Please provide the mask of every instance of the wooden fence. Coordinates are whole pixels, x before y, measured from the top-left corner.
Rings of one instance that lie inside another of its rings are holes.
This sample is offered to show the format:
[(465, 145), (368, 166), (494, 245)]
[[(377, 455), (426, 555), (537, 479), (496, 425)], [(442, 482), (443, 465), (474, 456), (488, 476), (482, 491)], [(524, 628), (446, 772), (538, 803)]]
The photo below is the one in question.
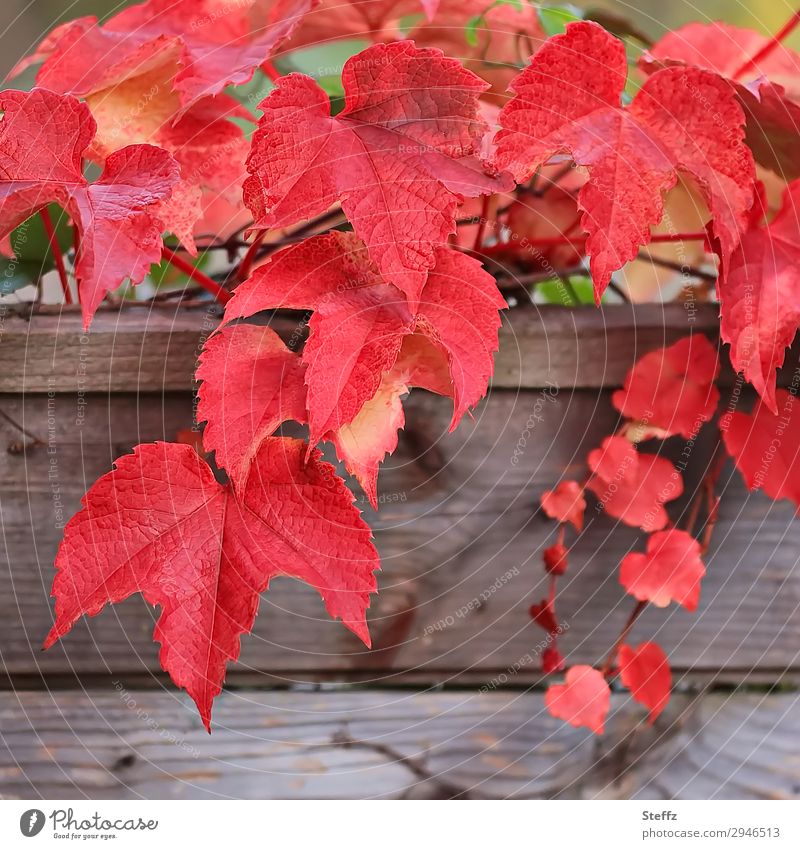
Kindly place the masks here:
[[(137, 596), (77, 625), (62, 643), (42, 654), (40, 645), (51, 624), (52, 564), (65, 521), (77, 510), (84, 490), (135, 443), (167, 439), (193, 424), (192, 374), (198, 351), (217, 321), (214, 311), (128, 308), (100, 313), (86, 336), (75, 313), (23, 317), (10, 311), (0, 314), (0, 492), (3, 570), (0, 598), (0, 796), (59, 798), (287, 798), (626, 797), (659, 798), (800, 797), (800, 706), (794, 689), (800, 669), (800, 548), (792, 505), (749, 493), (730, 467), (719, 482), (724, 495), (698, 612), (648, 610), (637, 624), (632, 640), (657, 639), (669, 654), (677, 687), (669, 708), (653, 728), (625, 693), (615, 694), (605, 737), (597, 738), (552, 719), (544, 711), (536, 645), (541, 639), (526, 610), (546, 592), (540, 553), (556, 531), (538, 508), (538, 495), (564, 475), (582, 478), (586, 453), (616, 426), (609, 396), (637, 357), (693, 331), (716, 335), (718, 322), (712, 307), (646, 306), (580, 310), (518, 308), (505, 321), (490, 396), (454, 434), (447, 434), (450, 402), (421, 392), (411, 393), (400, 447), (381, 474), (379, 513), (361, 501), (382, 556), (379, 591), (370, 611), (374, 648), (368, 652), (340, 624), (328, 621), (317, 594), (290, 579), (275, 579), (215, 708), (213, 735), (207, 737), (189, 700), (161, 673), (151, 637), (157, 613)], [(631, 606), (617, 580), (617, 563), (644, 535), (618, 525), (589, 505), (586, 529), (575, 544), (558, 603), (569, 662), (595, 663), (606, 654)], [(712, 444), (710, 432), (694, 449), (681, 511), (706, 467)], [(277, 330), (297, 336), (297, 322), (285, 317), (274, 321)]]

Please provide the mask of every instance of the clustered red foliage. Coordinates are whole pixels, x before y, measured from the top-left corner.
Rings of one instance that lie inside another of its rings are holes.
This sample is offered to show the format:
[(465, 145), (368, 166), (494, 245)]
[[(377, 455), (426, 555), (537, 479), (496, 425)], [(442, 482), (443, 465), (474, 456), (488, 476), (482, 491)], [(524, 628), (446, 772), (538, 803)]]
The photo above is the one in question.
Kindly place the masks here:
[[(196, 373), (202, 439), (140, 445), (93, 485), (66, 530), (56, 561), (56, 618), (46, 646), (63, 637), (79, 618), (138, 592), (162, 609), (155, 633), (163, 668), (192, 696), (208, 729), (216, 695), (273, 575), (292, 575), (318, 590), (328, 611), (370, 646), (366, 614), (380, 561), (353, 495), (316, 446), (327, 441), (377, 509), (379, 465), (395, 450), (404, 421), (403, 398), (415, 386), (453, 400), (452, 430), (487, 392), (505, 300), (497, 287), (506, 277), (562, 277), (569, 267), (587, 262), (598, 305), (616, 272), (658, 241), (680, 241), (682, 234), (655, 234), (676, 191), (688, 180), (707, 209), (704, 229), (688, 234), (709, 263), (716, 257), (722, 340), (730, 345), (730, 360), (762, 397), (751, 414), (729, 408), (718, 420), (723, 443), (750, 487), (800, 504), (800, 458), (783, 433), (797, 431), (796, 388), (776, 389), (776, 372), (800, 324), (800, 169), (796, 153), (800, 108), (800, 58), (773, 39), (723, 24), (692, 24), (649, 46), (631, 71), (623, 42), (589, 19), (569, 23), (564, 32), (546, 39), (533, 10), (474, 0), (334, 3), (323, 0), (247, 0), (222, 9), (214, 0), (147, 0), (103, 22), (88, 17), (57, 27), (15, 71), (40, 62), (36, 89), (0, 93), (0, 235), (10, 256), (12, 230), (54, 201), (66, 210), (76, 230), (71, 267), (86, 328), (108, 292), (140, 281), (163, 255), (225, 304), (224, 320), (205, 345)], [(548, 638), (541, 657), (544, 673), (567, 672), (545, 695), (552, 715), (602, 734), (615, 679), (657, 719), (670, 697), (669, 659), (657, 644), (626, 642), (644, 606), (697, 608), (717, 505), (713, 489), (721, 467), (716, 454), (678, 527), (666, 507), (684, 494), (683, 467), (639, 446), (652, 440), (694, 439), (719, 414), (718, 351), (703, 335), (692, 335), (641, 357), (612, 399), (623, 424), (588, 455), (584, 481), (564, 480), (540, 497), (543, 511), (560, 525), (555, 541), (542, 552), (551, 591), (529, 613)], [(570, 568), (566, 532), (583, 533), (589, 492), (607, 515), (649, 535), (645, 547), (623, 557), (618, 581), (636, 603), (619, 639), (599, 666), (568, 665), (558, 646), (557, 585)], [(275, 70), (293, 51), (332, 37), (374, 40), (342, 66), (340, 103), (310, 76)], [(270, 309), (308, 310), (308, 338), (299, 353), (252, 317)], [(184, 254), (248, 248), (221, 286), (190, 265)], [(273, 81), (257, 124), (231, 87), (248, 83), (259, 68)], [(776, 214), (759, 176), (783, 183), (784, 201)], [(308, 425), (308, 441), (276, 435), (286, 421)], [(458, 36), (471, 19), (475, 45)], [(641, 83), (632, 98), (625, 88), (632, 73)], [(66, 300), (72, 295), (62, 260), (59, 265)], [(85, 178), (87, 162), (101, 168), (95, 181)]]

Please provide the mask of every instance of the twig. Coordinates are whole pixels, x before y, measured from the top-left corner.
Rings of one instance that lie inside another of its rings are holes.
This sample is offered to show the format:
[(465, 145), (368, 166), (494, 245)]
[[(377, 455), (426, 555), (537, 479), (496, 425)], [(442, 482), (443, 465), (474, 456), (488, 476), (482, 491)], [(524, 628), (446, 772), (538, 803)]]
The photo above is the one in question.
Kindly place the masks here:
[(162, 249), (162, 256), (172, 265), (185, 273), (191, 279), (215, 297), (216, 300), (223, 304), (230, 300), (232, 295), (215, 281), (206, 275), (178, 254), (165, 246)]
[(51, 254), (53, 258), (58, 271), (65, 302), (68, 305), (73, 303), (73, 301), (63, 257), (54, 226), (48, 209), (45, 205), (39, 212), (48, 240)]
[(800, 10), (797, 10), (776, 34), (752, 57), (743, 64), (731, 77), (733, 80), (737, 80), (752, 70), (757, 69), (758, 63), (762, 61), (776, 49), (781, 43), (800, 23)]
[(666, 259), (655, 257), (646, 252), (639, 252), (637, 259), (648, 262), (654, 265), (662, 267), (710, 282), (716, 282), (718, 275), (682, 263)]

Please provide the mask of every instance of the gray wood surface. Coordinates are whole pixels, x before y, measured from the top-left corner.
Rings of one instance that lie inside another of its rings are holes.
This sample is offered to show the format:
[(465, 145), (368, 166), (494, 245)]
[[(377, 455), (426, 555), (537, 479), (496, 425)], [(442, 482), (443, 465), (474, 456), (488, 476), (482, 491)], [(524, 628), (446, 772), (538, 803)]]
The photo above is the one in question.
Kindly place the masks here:
[(553, 719), (545, 712), (541, 693), (468, 691), (424, 693), (390, 690), (327, 692), (226, 692), (216, 703), (212, 736), (206, 735), (185, 695), (173, 692), (143, 692), (109, 687), (83, 692), (21, 692), (0, 694), (0, 792), (4, 797), (47, 798), (602, 798), (680, 799), (685, 798), (800, 798), (796, 748), (800, 727), (798, 694), (739, 693), (676, 697), (653, 728), (643, 720), (643, 709), (623, 695), (614, 697), (605, 736), (598, 738)]
[[(219, 308), (189, 309), (176, 306), (154, 308), (128, 307), (118, 311), (99, 310), (88, 333), (83, 332), (79, 313), (69, 309), (24, 318), (7, 308), (0, 315), (0, 351), (5, 365), (0, 376), (0, 392), (142, 391), (181, 390), (190, 389), (197, 356), (205, 338), (218, 324)], [(620, 385), (632, 363), (646, 351), (668, 344), (692, 331), (718, 334), (717, 306), (704, 304), (690, 312), (682, 304), (611, 305), (598, 310), (591, 306), (572, 310), (555, 307), (514, 309), (505, 315), (493, 381), (496, 388), (543, 387), (551, 380), (561, 385), (592, 388)], [(271, 324), (285, 337), (295, 335), (302, 316), (273, 318)]]
[[(614, 428), (616, 419), (605, 392), (562, 389), (553, 402), (534, 394), (495, 389), (474, 417), (448, 435), (449, 401), (421, 393), (411, 396), (402, 444), (381, 475), (379, 513), (360, 503), (375, 530), (384, 568), (370, 615), (374, 649), (369, 653), (338, 623), (328, 620), (317, 594), (291, 579), (277, 579), (263, 599), (253, 636), (243, 638), (241, 662), (231, 667), (231, 679), (286, 683), (344, 676), (373, 682), (490, 680), (517, 665), (516, 680), (538, 680), (538, 630), (530, 624), (526, 609), (546, 593), (540, 550), (553, 541), (555, 526), (538, 511), (538, 495), (564, 475), (583, 477), (585, 453)], [(136, 597), (79, 623), (62, 643), (44, 653), (38, 649), (51, 623), (49, 592), (62, 523), (77, 509), (84, 490), (135, 442), (172, 438), (192, 421), (190, 396), (87, 395), (82, 409), (72, 395), (0, 397), (0, 503), (3, 535), (0, 549), (7, 590), (0, 595), (0, 654), (5, 675), (150, 675), (158, 670), (157, 648), (150, 640), (157, 612)], [(732, 681), (756, 674), (773, 681), (796, 676), (800, 646), (800, 545), (791, 506), (746, 491), (736, 474), (723, 476), (724, 497), (697, 614), (674, 607), (646, 612), (633, 633), (634, 639), (657, 638), (676, 669), (694, 676), (722, 673)], [(617, 581), (617, 564), (631, 546), (644, 547), (644, 535), (621, 526), (591, 507), (585, 532), (574, 543), (569, 574), (562, 580), (558, 608), (567, 629), (562, 645), (571, 662), (596, 662), (605, 655), (632, 605)], [(707, 464), (710, 447), (702, 438), (695, 448), (687, 484), (687, 496)], [(30, 441), (18, 426), (43, 442), (19, 454), (20, 442)], [(526, 434), (516, 465), (511, 459)], [(686, 497), (672, 511), (678, 518)], [(680, 440), (670, 450), (680, 455)]]

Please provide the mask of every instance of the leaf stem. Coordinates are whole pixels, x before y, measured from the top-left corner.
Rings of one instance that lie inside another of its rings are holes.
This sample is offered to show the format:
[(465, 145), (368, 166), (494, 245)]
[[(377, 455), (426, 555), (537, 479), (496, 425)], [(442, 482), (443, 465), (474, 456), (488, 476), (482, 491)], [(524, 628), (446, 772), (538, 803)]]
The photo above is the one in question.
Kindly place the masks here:
[(258, 232), (249, 246), (245, 255), (238, 267), (235, 274), (236, 278), (241, 282), (247, 279), (250, 275), (251, 270), (259, 250), (260, 245), (263, 243), (268, 231), (265, 229)]
[(611, 649), (602, 667), (602, 674), (606, 677), (610, 674), (614, 666), (614, 662), (620, 648), (628, 637), (636, 621), (647, 606), (647, 601), (638, 601), (632, 610), (617, 639)]
[(48, 207), (43, 207), (39, 213), (47, 236), (51, 254), (53, 258), (58, 271), (65, 302), (68, 305), (73, 303), (69, 282), (61, 250), (50, 213)]
[(279, 79), (280, 79), (281, 75), (270, 60), (265, 60), (260, 66), (262, 70), (274, 83)]
[(170, 248), (164, 246), (162, 249), (162, 257), (172, 265), (182, 271), (191, 279), (215, 297), (217, 301), (224, 304), (231, 299), (233, 295)]
[(752, 71), (757, 69), (758, 64), (769, 56), (782, 42), (800, 23), (800, 10), (797, 10), (783, 26), (759, 51), (742, 65), (731, 77), (733, 80), (737, 80)]

